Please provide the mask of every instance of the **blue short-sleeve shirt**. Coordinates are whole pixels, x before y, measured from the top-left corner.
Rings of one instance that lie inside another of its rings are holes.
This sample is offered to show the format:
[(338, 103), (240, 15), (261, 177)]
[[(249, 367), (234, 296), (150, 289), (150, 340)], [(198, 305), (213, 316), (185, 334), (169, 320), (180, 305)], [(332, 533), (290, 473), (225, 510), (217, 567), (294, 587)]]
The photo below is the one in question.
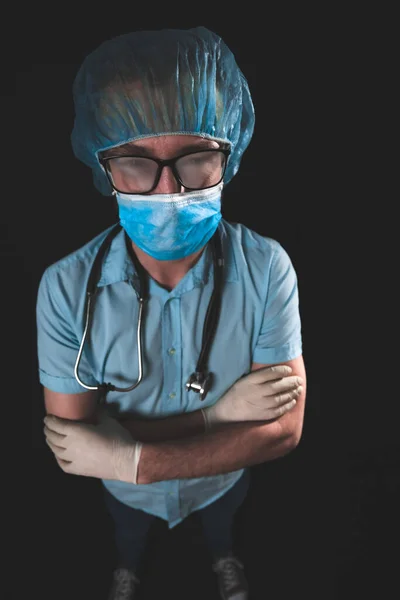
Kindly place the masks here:
[[(108, 392), (106, 402), (117, 405), (120, 413), (129, 412), (132, 416), (160, 418), (198, 410), (213, 404), (241, 377), (250, 372), (252, 363), (278, 364), (302, 355), (301, 326), (296, 272), (286, 251), (277, 241), (259, 234), (243, 225), (221, 219), (219, 224), (225, 261), (220, 318), (211, 349), (208, 366), (213, 375), (213, 386), (202, 403), (195, 392), (186, 390), (185, 385), (190, 375), (195, 369), (201, 349), (204, 320), (213, 288), (213, 265), (211, 249), (208, 244), (198, 261), (171, 292), (163, 288), (153, 279), (149, 277), (149, 296), (143, 329), (143, 379), (139, 386), (130, 392)], [(113, 240), (103, 260), (90, 333), (87, 337), (79, 366), (79, 377), (87, 386), (108, 382), (120, 387), (130, 387), (138, 379), (137, 329), (139, 280), (126, 247), (124, 229)], [(96, 253), (113, 225), (79, 249), (46, 268), (40, 281), (37, 298), (37, 344), (40, 384), (52, 390), (65, 393), (79, 393), (87, 391), (74, 377), (74, 368), (85, 325), (84, 313), (86, 285)], [(208, 477), (162, 481), (144, 485), (102, 479), (103, 485), (121, 502), (164, 519), (171, 529), (192, 512), (208, 505), (226, 493), (244, 473), (242, 469), (231, 473)]]

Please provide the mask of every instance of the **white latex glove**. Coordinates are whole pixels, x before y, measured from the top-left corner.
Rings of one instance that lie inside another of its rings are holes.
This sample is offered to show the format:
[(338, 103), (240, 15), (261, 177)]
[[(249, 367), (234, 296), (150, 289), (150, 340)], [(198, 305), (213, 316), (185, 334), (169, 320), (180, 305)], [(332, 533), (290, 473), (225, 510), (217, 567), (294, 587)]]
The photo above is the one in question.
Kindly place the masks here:
[(130, 433), (116, 420), (107, 415), (106, 409), (102, 407), (99, 412), (98, 423), (94, 425), (59, 418), (52, 415), (46, 416), (44, 420), (45, 426), (44, 431), (47, 443), (53, 452), (59, 465), (65, 473), (121, 481), (137, 484), (137, 473), (142, 447), (142, 443), (133, 439)]
[(229, 389), (214, 405), (201, 409), (203, 414), (207, 431), (217, 424), (223, 422), (238, 422), (275, 419), (292, 409), (296, 404), (296, 399), (303, 389), (299, 386), (303, 382), (301, 378), (296, 376), (289, 376), (293, 369), (286, 365), (277, 365), (256, 370), (236, 381)]

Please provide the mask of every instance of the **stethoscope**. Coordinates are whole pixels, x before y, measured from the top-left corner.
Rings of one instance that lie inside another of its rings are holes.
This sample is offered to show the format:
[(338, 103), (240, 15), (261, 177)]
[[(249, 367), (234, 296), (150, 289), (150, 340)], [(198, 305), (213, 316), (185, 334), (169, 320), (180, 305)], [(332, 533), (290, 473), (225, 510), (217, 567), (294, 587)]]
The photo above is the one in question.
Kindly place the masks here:
[[(125, 241), (128, 252), (138, 273), (140, 286), (139, 293), (135, 290), (139, 303), (139, 310), (137, 332), (137, 339), (139, 374), (136, 383), (127, 388), (118, 387), (110, 383), (102, 383), (97, 386), (88, 386), (79, 379), (78, 370), (85, 341), (92, 322), (95, 298), (98, 291), (97, 283), (101, 275), (102, 261), (114, 238), (123, 228), (119, 223), (109, 232), (101, 245), (95, 258), (89, 275), (86, 293), (84, 312), (85, 327), (74, 370), (75, 377), (79, 384), (89, 390), (100, 390), (99, 403), (104, 403), (108, 391), (129, 392), (136, 388), (142, 380), (143, 374), (142, 335), (142, 328), (144, 307), (149, 295), (148, 278), (147, 274), (134, 253), (130, 239), (125, 231)], [(219, 320), (222, 288), (222, 274), (224, 263), (220, 234), (218, 228), (210, 240), (213, 255), (214, 273), (214, 288), (208, 307), (203, 328), (202, 347), (195, 371), (190, 376), (186, 384), (187, 391), (191, 390), (199, 393), (202, 402), (205, 398), (212, 385), (212, 373), (208, 372), (207, 365), (211, 346)]]

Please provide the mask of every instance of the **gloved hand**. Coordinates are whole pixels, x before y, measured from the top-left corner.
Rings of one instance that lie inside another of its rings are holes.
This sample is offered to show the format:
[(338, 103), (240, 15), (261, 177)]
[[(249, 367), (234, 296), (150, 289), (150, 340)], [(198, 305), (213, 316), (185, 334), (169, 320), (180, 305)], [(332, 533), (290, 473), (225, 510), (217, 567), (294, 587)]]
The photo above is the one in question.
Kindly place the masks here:
[(129, 432), (113, 418), (109, 417), (105, 407), (101, 407), (97, 424), (93, 425), (59, 418), (49, 414), (44, 418), (45, 426), (44, 431), (47, 443), (53, 452), (60, 467), (66, 473), (127, 482), (137, 484), (137, 472), (143, 443), (134, 440)]
[(304, 381), (298, 376), (289, 376), (293, 369), (286, 365), (277, 365), (256, 370), (236, 381), (228, 390), (214, 405), (201, 409), (205, 421), (206, 431), (210, 431), (216, 424), (223, 422), (237, 422), (274, 419), (291, 410), (296, 404), (296, 399), (302, 392), (300, 385)]

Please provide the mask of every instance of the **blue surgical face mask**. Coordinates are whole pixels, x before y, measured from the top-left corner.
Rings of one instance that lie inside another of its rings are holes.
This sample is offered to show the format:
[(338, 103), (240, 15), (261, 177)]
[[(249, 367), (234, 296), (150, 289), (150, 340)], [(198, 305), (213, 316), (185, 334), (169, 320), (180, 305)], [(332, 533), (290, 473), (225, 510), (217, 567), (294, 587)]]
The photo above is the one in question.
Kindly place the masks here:
[(208, 189), (174, 194), (132, 195), (115, 192), (119, 208), (120, 223), (132, 241), (145, 252), (157, 260), (170, 260), (182, 258), (192, 254), (201, 249), (209, 241), (216, 230), (221, 217), (221, 198), (223, 182), (217, 186)]

